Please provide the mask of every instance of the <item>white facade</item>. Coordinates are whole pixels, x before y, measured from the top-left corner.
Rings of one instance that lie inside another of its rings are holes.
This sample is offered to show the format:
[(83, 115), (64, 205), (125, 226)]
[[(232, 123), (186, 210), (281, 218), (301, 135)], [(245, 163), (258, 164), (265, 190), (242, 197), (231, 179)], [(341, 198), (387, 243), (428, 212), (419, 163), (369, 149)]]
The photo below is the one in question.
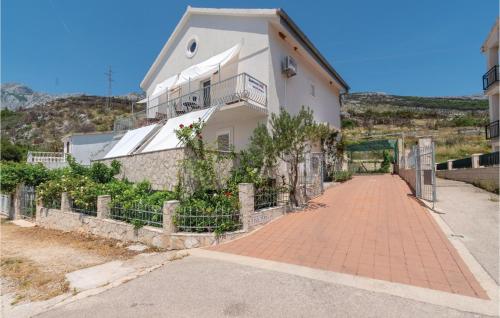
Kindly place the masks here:
[[(236, 56), (216, 71), (190, 80), (183, 84), (182, 92), (201, 90), (209, 79), (212, 86), (243, 73), (266, 85), (265, 103), (261, 101), (256, 104), (251, 101), (233, 102), (221, 106), (205, 125), (204, 132), (204, 140), (216, 144), (218, 136), (226, 134), (235, 150), (240, 150), (245, 148), (253, 131), (259, 123), (268, 123), (270, 113), (279, 111), (281, 107), (292, 113), (297, 113), (301, 106), (311, 107), (317, 122), (328, 123), (333, 128), (340, 129), (340, 94), (347, 91), (349, 87), (314, 47), (288, 16), (281, 9), (207, 9), (189, 7), (141, 83), (141, 88), (148, 94), (148, 107), (154, 106), (150, 99), (159, 84), (191, 67), (238, 45), (240, 48)], [(282, 63), (286, 56), (292, 56), (298, 64), (298, 71), (295, 76), (288, 78), (282, 73)], [(165, 99), (171, 99), (175, 92), (165, 91)], [(150, 111), (149, 116), (158, 114)]]
[(490, 139), (493, 151), (497, 151), (500, 150), (499, 127), (498, 123), (500, 110), (499, 87), (499, 71), (498, 67), (499, 61), (499, 20), (497, 19), (482, 46), (481, 49), (486, 58), (486, 72), (483, 76), (483, 87), (485, 95), (487, 95), (489, 100), (489, 113), (490, 123), (487, 128), (487, 136), (492, 136)]
[(62, 140), (63, 143), (64, 155), (70, 154), (79, 163), (85, 165), (90, 165), (91, 161), (101, 159), (114, 145), (119, 140), (115, 138), (115, 134), (111, 132), (105, 132), (103, 133), (78, 133), (66, 136)]

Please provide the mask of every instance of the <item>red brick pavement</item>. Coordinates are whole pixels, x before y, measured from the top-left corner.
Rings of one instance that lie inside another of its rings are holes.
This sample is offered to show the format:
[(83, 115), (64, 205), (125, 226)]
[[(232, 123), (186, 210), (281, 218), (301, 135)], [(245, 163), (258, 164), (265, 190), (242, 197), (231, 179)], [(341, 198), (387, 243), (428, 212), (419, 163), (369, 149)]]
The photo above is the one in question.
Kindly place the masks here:
[(464, 295), (488, 299), (487, 295), (427, 210), (413, 197), (407, 184), (397, 176), (386, 175), (356, 176), (350, 181), (327, 190), (324, 195), (312, 201), (309, 208), (297, 213), (291, 213), (265, 226), (261, 229), (243, 238), (211, 248), (218, 251), (288, 263), (423, 287)]

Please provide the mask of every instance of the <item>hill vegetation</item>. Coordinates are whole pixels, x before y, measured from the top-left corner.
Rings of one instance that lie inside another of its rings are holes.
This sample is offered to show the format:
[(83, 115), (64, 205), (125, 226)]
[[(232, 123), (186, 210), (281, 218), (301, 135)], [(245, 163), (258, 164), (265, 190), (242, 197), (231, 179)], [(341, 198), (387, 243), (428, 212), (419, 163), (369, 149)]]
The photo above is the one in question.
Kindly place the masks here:
[(23, 150), (56, 151), (62, 151), (61, 138), (68, 134), (78, 132), (112, 131), (114, 119), (118, 116), (130, 113), (131, 109), (131, 101), (121, 98), (112, 98), (110, 109), (106, 109), (106, 97), (81, 95), (58, 99), (30, 108), (22, 108), (15, 111), (4, 108), (1, 112), (1, 124), (2, 146), (11, 143), (20, 146)]
[(342, 124), (347, 140), (360, 140), (368, 138), (395, 138), (404, 134), (406, 148), (415, 143), (418, 136), (432, 136), (436, 144), (436, 158), (438, 162), (450, 159), (456, 159), (468, 156), (474, 153), (484, 153), (490, 151), (489, 144), (484, 135), (484, 127), (488, 122), (488, 102), (485, 98), (469, 97), (418, 97), (368, 93), (354, 93), (345, 97), (342, 112)]

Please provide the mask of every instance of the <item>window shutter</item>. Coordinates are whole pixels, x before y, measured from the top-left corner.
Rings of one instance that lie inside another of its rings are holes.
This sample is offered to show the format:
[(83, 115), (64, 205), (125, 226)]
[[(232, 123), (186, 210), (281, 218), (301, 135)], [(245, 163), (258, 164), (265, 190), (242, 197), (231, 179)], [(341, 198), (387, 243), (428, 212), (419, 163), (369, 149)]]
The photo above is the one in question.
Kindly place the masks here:
[(227, 134), (221, 134), (217, 136), (217, 140), (218, 148), (219, 151), (230, 151), (230, 137), (229, 133), (225, 133)]

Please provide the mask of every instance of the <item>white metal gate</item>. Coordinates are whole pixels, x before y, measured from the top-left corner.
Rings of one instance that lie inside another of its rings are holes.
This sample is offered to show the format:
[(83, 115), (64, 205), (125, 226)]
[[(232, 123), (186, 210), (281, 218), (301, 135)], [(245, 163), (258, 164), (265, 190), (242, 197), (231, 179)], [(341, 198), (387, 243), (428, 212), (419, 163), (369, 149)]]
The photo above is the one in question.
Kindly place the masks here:
[(428, 201), (435, 202), (437, 198), (436, 197), (436, 187), (435, 164), (435, 147), (433, 142), (428, 146), (414, 146), (413, 153), (415, 156), (415, 168), (416, 172), (415, 185), (415, 192), (416, 196), (420, 198)]

